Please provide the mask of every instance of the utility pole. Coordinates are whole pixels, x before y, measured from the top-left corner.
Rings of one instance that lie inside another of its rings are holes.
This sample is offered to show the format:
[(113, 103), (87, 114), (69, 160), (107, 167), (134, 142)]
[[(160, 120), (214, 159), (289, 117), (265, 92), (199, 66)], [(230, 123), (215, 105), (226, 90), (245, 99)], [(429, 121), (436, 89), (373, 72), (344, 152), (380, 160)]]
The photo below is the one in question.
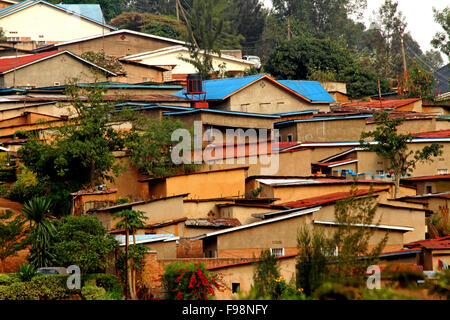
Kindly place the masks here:
[(176, 3), (176, 10), (177, 18), (178, 22), (180, 20), (179, 13), (179, 0), (176, 0), (175, 5)]
[(406, 93), (406, 85), (408, 77), (408, 73), (406, 63), (406, 58), (405, 54), (404, 45), (403, 32), (400, 33), (401, 45), (401, 51), (403, 60), (404, 78), (404, 90)]
[(199, 46), (197, 42), (191, 29), (190, 30), (190, 25), (183, 8), (180, 3), (179, 0), (176, 0), (178, 4), (179, 9), (180, 9), (184, 19), (192, 35), (192, 38), (194, 43), (198, 50), (200, 50)]

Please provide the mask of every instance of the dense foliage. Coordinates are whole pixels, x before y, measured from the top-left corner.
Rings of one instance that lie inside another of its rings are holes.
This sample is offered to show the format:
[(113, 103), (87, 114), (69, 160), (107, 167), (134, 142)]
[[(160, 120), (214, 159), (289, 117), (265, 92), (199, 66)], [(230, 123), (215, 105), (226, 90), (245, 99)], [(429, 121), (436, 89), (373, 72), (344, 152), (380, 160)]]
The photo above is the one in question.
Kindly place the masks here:
[(215, 276), (208, 272), (204, 264), (191, 263), (187, 264), (180, 262), (166, 265), (164, 274), (161, 279), (162, 285), (166, 291), (166, 299), (173, 300), (208, 300), (215, 296), (215, 290), (219, 289), (220, 290), (222, 286), (218, 281)]
[(118, 245), (117, 241), (111, 236), (107, 234), (106, 230), (97, 218), (93, 216), (82, 215), (84, 216), (68, 216), (54, 222), (55, 228), (55, 236), (50, 248), (55, 257), (55, 265), (67, 267), (71, 265), (75, 265), (79, 266), (83, 274), (103, 272), (112, 264), (113, 255)]

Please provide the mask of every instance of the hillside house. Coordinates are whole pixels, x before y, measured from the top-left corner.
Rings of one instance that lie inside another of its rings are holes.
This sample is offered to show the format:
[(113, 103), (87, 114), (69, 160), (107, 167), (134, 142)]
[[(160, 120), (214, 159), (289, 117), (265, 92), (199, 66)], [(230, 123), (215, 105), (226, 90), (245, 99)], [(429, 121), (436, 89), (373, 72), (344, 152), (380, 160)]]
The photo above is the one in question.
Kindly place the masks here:
[(115, 30), (115, 28), (106, 24), (103, 15), (100, 5), (96, 4), (79, 4), (75, 5), (55, 4), (40, 0), (25, 0), (0, 10), (0, 24), (5, 31), (8, 42), (19, 42), (17, 46), (23, 49), (33, 49), (57, 42), (65, 41), (90, 36), (108, 33)]
[(52, 51), (50, 52), (14, 57), (6, 57), (0, 58), (0, 87), (7, 87), (32, 88), (67, 84), (75, 78), (81, 82), (85, 82), (89, 83), (97, 81), (105, 81), (110, 77), (117, 75), (84, 59), (68, 51)]

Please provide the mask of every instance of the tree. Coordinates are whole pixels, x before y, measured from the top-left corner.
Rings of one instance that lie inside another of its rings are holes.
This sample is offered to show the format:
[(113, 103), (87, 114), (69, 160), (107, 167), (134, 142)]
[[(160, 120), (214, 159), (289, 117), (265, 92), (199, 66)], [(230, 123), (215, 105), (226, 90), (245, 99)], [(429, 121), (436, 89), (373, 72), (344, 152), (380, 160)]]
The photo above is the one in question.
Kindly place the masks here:
[(329, 240), (324, 233), (318, 230), (314, 229), (311, 231), (306, 227), (302, 227), (299, 232), (297, 237), (298, 249), (298, 253), (296, 266), (297, 274), (297, 279), (296, 284), (298, 288), (303, 288), (304, 292), (307, 296), (312, 296), (315, 290), (320, 287), (327, 278), (329, 257), (333, 249), (330, 245)]
[(441, 11), (433, 8), (434, 18), (437, 23), (440, 24), (445, 32), (437, 32), (431, 42), (434, 48), (440, 49), (442, 53), (450, 57), (450, 7), (448, 6)]
[(0, 273), (5, 273), (5, 262), (7, 258), (13, 256), (17, 255), (17, 252), (25, 248), (26, 243), (25, 238), (28, 231), (24, 226), (26, 219), (21, 215), (16, 215), (13, 220), (13, 212), (9, 210), (0, 213)]
[(51, 245), (51, 250), (54, 255), (56, 265), (65, 266), (75, 265), (79, 266), (83, 274), (96, 273), (104, 272), (111, 263), (111, 256), (115, 251), (118, 246), (118, 242), (110, 235), (108, 235), (107, 231), (102, 225), (96, 216), (81, 215), (83, 216), (67, 216), (54, 222), (55, 235)]
[(125, 270), (126, 278), (126, 298), (130, 292), (131, 299), (135, 300), (137, 299), (136, 286), (136, 270), (134, 267), (134, 260), (129, 267), (129, 258), (128, 254), (129, 248), (129, 235), (131, 234), (133, 238), (133, 245), (136, 245), (135, 233), (137, 229), (141, 229), (145, 226), (145, 222), (148, 218), (143, 214), (145, 213), (141, 211), (129, 210), (123, 210), (116, 213), (114, 217), (121, 220), (116, 224), (116, 229), (124, 229), (126, 234), (125, 237), (125, 260), (126, 266)]
[(125, 74), (125, 72), (121, 63), (120, 62), (116, 57), (112, 56), (106, 55), (104, 51), (96, 52), (90, 51), (86, 51), (81, 54), (82, 58), (91, 62), (114, 73), (119, 74)]
[(113, 106), (104, 102), (103, 95), (106, 90), (97, 83), (93, 86), (82, 89), (76, 86), (69, 86), (66, 94), (70, 97), (74, 112), (68, 121), (59, 127), (51, 127), (45, 131), (52, 137), (46, 141), (41, 139), (41, 135), (31, 136), (18, 152), (26, 166), (36, 174), (45, 191), (55, 204), (55, 215), (63, 215), (68, 213), (71, 201), (70, 193), (102, 184), (106, 181), (113, 181), (122, 168), (117, 162), (113, 152), (121, 150), (124, 145), (126, 133), (115, 130), (110, 123), (111, 113)]
[(378, 76), (374, 73), (367, 69), (362, 67), (359, 63), (355, 63), (354, 65), (346, 67), (339, 76), (339, 80), (345, 82), (347, 85), (347, 90), (348, 94), (352, 97), (359, 97), (371, 95), (378, 93), (378, 80), (380, 80), (381, 91), (386, 92), (389, 88), (389, 84), (385, 79)]
[(262, 250), (260, 255), (258, 259), (255, 263), (255, 269), (253, 277), (254, 282), (253, 286), (257, 298), (264, 298), (270, 296), (271, 290), (271, 280), (275, 279), (280, 277), (280, 273), (279, 268), (277, 264), (279, 260), (268, 250)]
[(120, 29), (128, 29), (136, 31), (169, 38), (173, 39), (182, 40), (186, 38), (187, 31), (185, 25), (180, 21), (172, 17), (168, 16), (156, 15), (147, 13), (129, 12), (125, 12), (110, 21), (112, 25)]
[[(442, 150), (443, 146), (436, 143), (424, 147), (423, 149), (414, 151), (409, 149), (408, 145), (412, 139), (411, 133), (406, 135), (397, 133), (397, 127), (404, 122), (404, 118), (391, 118), (388, 113), (384, 112), (379, 114), (374, 114), (375, 123), (379, 126), (373, 131), (361, 133), (360, 142), (361, 148), (368, 151), (375, 152), (379, 156), (389, 161), (389, 165), (388, 169), (394, 173), (395, 181), (395, 198), (399, 197), (400, 180), (402, 176), (414, 170), (418, 162), (434, 161), (432, 158), (442, 154)], [(367, 138), (372, 138), (375, 143), (370, 143), (363, 140)]]
[(263, 2), (260, 0), (230, 0), (228, 7), (225, 11), (225, 19), (230, 22), (230, 25), (235, 34), (244, 36), (240, 42), (244, 54), (256, 54), (256, 50), (262, 43), (262, 37), (268, 12), (263, 6)]
[(161, 119), (142, 118), (142, 117), (133, 121), (133, 126), (131, 134), (127, 140), (126, 145), (132, 164), (136, 166), (141, 173), (155, 177), (163, 177), (170, 176), (174, 174), (190, 170), (190, 166), (183, 165), (179, 166), (174, 164), (171, 158), (171, 149), (179, 142), (172, 141), (171, 137), (173, 132), (177, 129), (184, 128), (184, 123), (179, 120), (174, 120), (164, 117)]
[(54, 256), (50, 249), (51, 243), (55, 235), (55, 229), (50, 219), (51, 215), (52, 204), (50, 200), (44, 197), (36, 197), (26, 203), (22, 209), (22, 212), (26, 215), (26, 219), (29, 220), (31, 232), (28, 239), (31, 243), (30, 255), (28, 259), (35, 268), (46, 267), (51, 265), (54, 260)]
[(209, 79), (214, 71), (212, 54), (216, 54), (220, 55), (220, 51), (219, 40), (222, 36), (224, 26), (223, 11), (226, 7), (226, 2), (222, 0), (194, 0), (192, 9), (190, 13), (190, 19), (186, 21), (188, 33), (187, 39), (190, 56), (186, 61), (192, 64), (198, 71), (204, 79)]
[(347, 23), (352, 15), (360, 16), (367, 5), (367, 1), (345, 0), (272, 0), (275, 13), (285, 20), (290, 20), (295, 17), (300, 24), (302, 24), (302, 29), (307, 31), (310, 36), (317, 38), (338, 38), (343, 34)]
[(392, 55), (392, 50), (394, 38), (397, 34), (398, 35), (402, 36), (405, 29), (407, 25), (404, 17), (401, 11), (398, 11), (398, 2), (395, 0), (386, 0), (380, 8), (379, 8), (376, 22), (374, 24), (379, 31), (384, 41), (384, 57), (383, 61), (385, 77), (388, 78), (389, 76), (393, 77), (396, 75), (391, 73), (391, 69), (393, 56)]
[(421, 98), (434, 99), (433, 89), (434, 77), (432, 73), (427, 71), (420, 68), (416, 62), (408, 71), (409, 76), (408, 80), (406, 84), (407, 90), (407, 96), (413, 98)]
[(332, 245), (337, 251), (336, 261), (330, 274), (334, 281), (340, 283), (360, 286), (364, 285), (364, 280), (369, 266), (377, 263), (379, 256), (384, 248), (388, 239), (388, 233), (375, 245), (369, 250), (369, 243), (376, 230), (372, 225), (379, 225), (379, 221), (375, 221), (375, 217), (378, 206), (376, 198), (371, 195), (364, 197), (357, 197), (357, 189), (354, 184), (350, 192), (350, 197), (345, 198), (336, 202), (335, 207), (335, 220), (337, 224), (337, 230), (331, 238)]
[(272, 51), (264, 67), (265, 70), (275, 77), (281, 79), (290, 79), (294, 80), (301, 79), (306, 79), (313, 71), (318, 70), (328, 71), (338, 75), (347, 67), (351, 64), (351, 54), (336, 41), (310, 38), (298, 37), (283, 43)]

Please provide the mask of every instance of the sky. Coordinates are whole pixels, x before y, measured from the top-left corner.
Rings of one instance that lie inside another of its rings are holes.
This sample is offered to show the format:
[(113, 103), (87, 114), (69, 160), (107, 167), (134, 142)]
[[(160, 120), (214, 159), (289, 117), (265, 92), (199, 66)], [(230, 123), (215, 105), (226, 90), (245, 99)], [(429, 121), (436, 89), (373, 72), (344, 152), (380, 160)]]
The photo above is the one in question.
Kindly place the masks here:
[[(425, 52), (433, 48), (430, 43), (435, 33), (439, 31), (443, 31), (442, 27), (434, 21), (432, 8), (434, 7), (439, 10), (441, 10), (450, 4), (450, 1), (446, 0), (398, 0), (399, 5), (398, 10), (402, 11), (402, 12), (405, 17), (408, 24), (407, 29), (415, 40), (419, 43), (423, 52)], [(371, 17), (374, 10), (377, 11), (380, 6), (384, 3), (384, 0), (368, 0), (368, 7), (365, 13), (364, 21), (367, 26), (369, 26)], [(267, 7), (271, 7), (271, 0), (263, 0)], [(449, 62), (445, 55), (441, 54), (445, 62)]]

